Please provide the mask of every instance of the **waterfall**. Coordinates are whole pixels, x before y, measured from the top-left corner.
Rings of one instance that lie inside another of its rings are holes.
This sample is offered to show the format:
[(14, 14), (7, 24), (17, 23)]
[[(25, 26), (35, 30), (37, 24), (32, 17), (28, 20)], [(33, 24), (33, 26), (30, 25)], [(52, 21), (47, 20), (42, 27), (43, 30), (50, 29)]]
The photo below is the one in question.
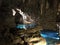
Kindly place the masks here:
[(15, 16), (16, 12), (13, 8), (12, 11), (12, 15)]
[(59, 30), (59, 37), (60, 35), (60, 25), (58, 23), (57, 26), (59, 28), (58, 32)]
[[(24, 24), (19, 24), (18, 23), (17, 28), (25, 29), (26, 31), (27, 28), (31, 28), (35, 27), (36, 23), (35, 25), (35, 21), (31, 18), (32, 17), (22, 11), (21, 9), (16, 8), (16, 9), (21, 16), (22, 16), (23, 20), (22, 19), (23, 23)], [(13, 8), (12, 11), (13, 12), (12, 14), (14, 17), (16, 13), (17, 13)]]
[(22, 16), (23, 18), (23, 22), (27, 24), (28, 23), (29, 24), (33, 22), (35, 21), (29, 16), (29, 15), (24, 13), (24, 12), (21, 11), (21, 9), (17, 9)]

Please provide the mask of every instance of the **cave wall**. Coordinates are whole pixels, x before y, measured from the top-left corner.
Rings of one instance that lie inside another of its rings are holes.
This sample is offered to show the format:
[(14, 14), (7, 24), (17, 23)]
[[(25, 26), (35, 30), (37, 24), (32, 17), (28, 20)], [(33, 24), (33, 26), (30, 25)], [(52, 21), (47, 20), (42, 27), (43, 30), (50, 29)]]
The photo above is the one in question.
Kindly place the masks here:
[[(0, 10), (0, 18), (1, 16), (0, 21), (0, 27), (4, 27), (5, 26), (10, 27), (14, 27), (15, 26), (14, 17), (13, 18), (11, 9), (14, 8), (18, 8), (16, 7), (20, 8), (25, 12), (26, 12), (31, 15), (35, 16), (36, 18), (39, 17), (39, 20), (38, 20), (41, 26), (45, 29), (56, 29), (56, 19), (57, 5), (57, 1), (59, 0), (52, 0), (54, 1), (51, 0), (47, 1), (49, 0), (15, 0), (17, 1), (13, 0), (3, 0), (1, 1)], [(46, 8), (46, 2), (48, 1), (48, 5), (49, 5), (47, 9)], [(52, 5), (51, 3), (52, 1)], [(42, 11), (42, 15), (41, 13)]]

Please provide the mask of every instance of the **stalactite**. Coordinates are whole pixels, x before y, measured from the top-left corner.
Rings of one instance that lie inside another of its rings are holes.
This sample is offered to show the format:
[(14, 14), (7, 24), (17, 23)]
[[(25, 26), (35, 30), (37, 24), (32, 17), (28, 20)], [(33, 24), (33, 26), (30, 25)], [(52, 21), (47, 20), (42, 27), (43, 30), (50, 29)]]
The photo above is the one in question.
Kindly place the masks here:
[(50, 8), (49, 7), (49, 4), (47, 0), (46, 2), (46, 9)]
[(41, 0), (41, 6), (40, 11), (41, 9), (41, 15), (44, 15), (45, 13), (46, 4), (44, 3), (46, 3), (45, 0)]

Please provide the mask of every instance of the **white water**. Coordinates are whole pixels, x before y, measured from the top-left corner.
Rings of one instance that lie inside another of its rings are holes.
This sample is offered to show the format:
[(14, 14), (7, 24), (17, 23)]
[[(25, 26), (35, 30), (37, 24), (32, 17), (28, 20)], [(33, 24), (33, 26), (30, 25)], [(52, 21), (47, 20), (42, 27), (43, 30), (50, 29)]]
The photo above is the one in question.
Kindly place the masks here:
[[(23, 13), (21, 9), (16, 8), (16, 9), (23, 18), (23, 23), (26, 24), (30, 24), (34, 22), (34, 20), (27, 14), (24, 13), (24, 11)], [(13, 8), (12, 10), (13, 14), (11, 15), (15, 16), (16, 12)], [(25, 31), (26, 29), (26, 27), (24, 26)]]
[(15, 16), (16, 12), (13, 8), (12, 11), (12, 15)]
[(60, 35), (60, 25), (58, 23), (57, 26), (59, 29), (59, 37)]
[[(18, 9), (17, 7), (17, 9), (22, 16), (23, 18), (23, 22), (26, 23), (32, 23), (33, 21), (33, 19), (28, 15), (21, 11), (21, 9)], [(26, 20), (29, 19), (29, 21)]]
[[(34, 21), (30, 16), (21, 11), (21, 9), (16, 8), (17, 12), (18, 10), (19, 12), (23, 18), (23, 19), (26, 23), (27, 21), (28, 23), (27, 18), (29, 18), (29, 21), (32, 22)], [(15, 16), (16, 12), (13, 8), (12, 11), (13, 14), (11, 15)]]

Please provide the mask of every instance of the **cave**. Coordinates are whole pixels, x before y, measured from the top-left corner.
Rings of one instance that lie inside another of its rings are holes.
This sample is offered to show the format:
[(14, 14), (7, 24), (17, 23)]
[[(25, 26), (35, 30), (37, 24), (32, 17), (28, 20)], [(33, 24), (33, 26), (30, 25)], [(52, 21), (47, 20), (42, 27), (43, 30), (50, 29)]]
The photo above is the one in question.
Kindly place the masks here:
[[(49, 42), (50, 40), (52, 44), (53, 43), (55, 43), (51, 45), (55, 45), (56, 43), (56, 45), (60, 44), (60, 0), (0, 0), (0, 45), (44, 45), (41, 43), (45, 43), (43, 44), (47, 45), (48, 42), (48, 45), (51, 43)], [(47, 36), (44, 34), (50, 35), (48, 37), (52, 36), (50, 37), (52, 38), (47, 39), (49, 38), (44, 38)], [(40, 42), (41, 39), (42, 42)], [(57, 35), (58, 33), (58, 37)]]

